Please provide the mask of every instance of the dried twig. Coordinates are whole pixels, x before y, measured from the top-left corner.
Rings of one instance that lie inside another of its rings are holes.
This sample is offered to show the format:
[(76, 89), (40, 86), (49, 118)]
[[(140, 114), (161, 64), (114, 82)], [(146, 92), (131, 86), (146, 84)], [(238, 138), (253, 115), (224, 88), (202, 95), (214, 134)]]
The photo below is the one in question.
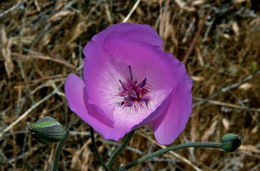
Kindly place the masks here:
[(62, 59), (59, 59), (44, 55), (40, 54), (26, 55), (21, 54), (17, 53), (12, 53), (12, 56), (17, 57), (18, 57), (17, 59), (21, 58), (22, 59), (36, 59), (47, 60), (61, 64), (63, 64), (65, 66), (74, 70), (76, 69), (75, 66), (74, 66)]
[[(209, 103), (221, 106), (232, 108), (243, 110), (252, 111), (260, 112), (260, 108), (252, 108), (244, 106), (242, 106), (234, 104), (227, 103), (219, 101), (213, 100), (208, 100)], [(193, 97), (193, 98), (198, 100), (202, 100), (201, 98)]]
[(58, 88), (52, 91), (52, 92), (36, 103), (34, 104), (25, 112), (11, 124), (0, 133), (0, 139), (4, 134), (5, 133), (11, 129), (18, 123), (23, 119), (28, 116), (28, 114), (36, 108), (41, 104), (57, 93), (58, 89), (63, 85), (63, 83), (61, 84), (57, 87)]
[(137, 0), (136, 2), (128, 14), (124, 19), (122, 22), (127, 22), (128, 21), (132, 14), (135, 10), (139, 4), (141, 0)]
[(193, 107), (200, 105), (207, 102), (212, 99), (222, 94), (223, 93), (235, 88), (239, 87), (241, 84), (246, 82), (250, 80), (260, 74), (260, 70), (259, 70), (254, 74), (250, 75), (246, 77), (240, 81), (239, 81), (236, 83), (234, 83), (225, 87), (221, 89), (217, 92), (213, 94), (209, 97), (201, 100), (198, 102), (193, 104)]
[(16, 9), (23, 8), (24, 8), (24, 3), (19, 0), (17, 3), (17, 4), (10, 8), (0, 13), (0, 17), (1, 17)]
[[(192, 167), (194, 170), (198, 171), (202, 171), (201, 169), (194, 165), (191, 161), (184, 157), (172, 151), (168, 152), (173, 155), (175, 157), (181, 160)], [(148, 136), (147, 136), (139, 131), (137, 133), (147, 139), (154, 144), (155, 144), (161, 148), (166, 148), (166, 146), (158, 144), (155, 140), (152, 139)]]
[(11, 73), (12, 73), (14, 69), (14, 65), (12, 60), (11, 57), (11, 47), (12, 43), (11, 39), (8, 39), (4, 26), (1, 30), (1, 34), (2, 38), (1, 42), (2, 44), (2, 50), (1, 48), (2, 55), (4, 59), (5, 68), (8, 76), (9, 78), (11, 77)]
[(200, 20), (198, 24), (198, 29), (188, 49), (184, 57), (183, 58), (183, 63), (186, 63), (188, 59), (188, 58), (191, 54), (195, 46), (197, 39), (198, 39), (204, 25), (206, 21), (209, 14), (209, 11), (206, 16), (205, 16), (201, 19)]

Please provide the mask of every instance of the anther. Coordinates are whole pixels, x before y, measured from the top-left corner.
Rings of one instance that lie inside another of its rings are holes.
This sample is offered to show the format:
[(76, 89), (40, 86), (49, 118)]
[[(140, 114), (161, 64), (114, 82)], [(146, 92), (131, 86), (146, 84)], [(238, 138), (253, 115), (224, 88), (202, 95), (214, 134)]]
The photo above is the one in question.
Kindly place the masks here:
[(131, 67), (132, 66), (128, 65), (130, 75), (130, 79), (133, 80), (133, 76)]
[(121, 80), (119, 80), (120, 83), (123, 89), (126, 91), (127, 89)]
[(133, 91), (128, 95), (133, 98), (138, 98), (137, 94), (135, 94), (137, 93)]
[(146, 78), (141, 82), (140, 87), (143, 88), (146, 84)]
[(144, 104), (148, 105), (149, 99), (149, 97), (147, 97), (147, 93), (150, 92), (145, 87), (147, 83), (147, 79), (145, 77), (140, 83), (136, 78), (134, 81), (132, 69), (130, 65), (128, 65), (129, 74), (130, 78), (127, 79), (126, 82), (122, 82), (120, 79), (119, 81), (122, 87), (122, 88), (119, 93), (119, 96), (124, 99), (119, 103), (122, 106), (127, 107), (131, 107), (135, 104), (142, 103), (146, 103)]

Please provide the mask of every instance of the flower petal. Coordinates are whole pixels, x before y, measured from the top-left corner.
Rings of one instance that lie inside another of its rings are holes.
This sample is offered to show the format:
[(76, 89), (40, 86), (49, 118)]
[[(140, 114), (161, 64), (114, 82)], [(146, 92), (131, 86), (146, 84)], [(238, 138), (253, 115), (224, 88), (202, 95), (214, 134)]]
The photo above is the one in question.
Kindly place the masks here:
[(65, 82), (65, 93), (70, 109), (77, 114), (80, 118), (93, 127), (93, 128), (107, 139), (119, 140), (119, 138), (123, 137), (127, 132), (131, 131), (131, 129), (127, 129), (123, 127), (117, 128), (113, 127), (113, 122), (109, 119), (105, 117), (101, 110), (96, 106), (91, 104), (86, 103), (84, 99), (84, 90), (85, 86), (83, 80), (81, 80), (78, 76), (74, 74), (70, 74), (67, 78)]
[(127, 107), (118, 105), (114, 107), (113, 112), (114, 122), (115, 120), (115, 126), (116, 126), (120, 127), (125, 126), (131, 129), (137, 126), (137, 125), (141, 126), (140, 123), (143, 123), (146, 119), (148, 117), (152, 120), (157, 116), (151, 116), (152, 113), (156, 113), (154, 114), (156, 115), (157, 110), (163, 103), (170, 93), (170, 91), (162, 90), (158, 90), (150, 94), (150, 100), (147, 105), (146, 103), (140, 104), (135, 104), (131, 107)]
[(111, 57), (109, 58), (114, 58), (121, 62), (131, 66), (132, 68), (134, 77), (140, 80), (147, 78), (148, 82), (156, 89), (170, 89), (174, 83), (174, 76), (172, 70), (173, 66), (169, 63), (168, 58), (168, 54), (159, 49), (155, 48), (151, 45), (142, 42), (129, 40), (110, 38), (105, 41), (104, 48), (106, 53)]
[[(157, 117), (155, 111), (165, 100), (171, 92), (173, 77), (169, 76), (170, 67), (166, 61), (159, 58), (163, 58), (167, 59), (167, 53), (160, 53), (160, 50), (156, 51), (154, 46), (145, 44), (144, 48), (139, 48), (139, 45), (145, 43), (134, 41), (136, 50), (138, 51), (132, 52), (133, 63), (121, 59), (120, 57), (112, 56), (101, 49), (97, 51), (97, 42), (92, 42), (85, 48), (87, 57), (88, 57), (84, 62), (84, 76), (86, 84), (86, 93), (88, 96), (88, 103), (96, 105), (104, 112), (107, 117), (111, 118), (114, 122), (114, 127), (126, 127), (130, 130), (141, 123), (152, 113), (154, 113), (153, 117), (149, 117), (151, 120)], [(149, 88), (151, 93), (147, 95), (151, 96), (148, 108), (145, 105), (142, 107), (138, 106), (133, 107), (123, 107), (118, 104), (123, 100), (119, 95), (119, 89), (121, 86), (119, 80), (125, 81), (129, 75), (128, 65), (132, 65), (133, 74), (136, 79), (140, 80), (147, 79), (147, 83), (150, 87)], [(121, 47), (118, 47), (119, 52), (118, 56), (125, 55), (123, 59), (128, 58), (129, 51), (130, 49), (120, 51)], [(125, 46), (131, 45), (133, 41), (126, 41)], [(115, 39), (118, 46), (122, 43), (116, 39)], [(137, 59), (143, 55), (145, 59)], [(113, 42), (110, 46), (114, 46)], [(134, 59), (140, 60), (136, 62)]]
[[(86, 94), (90, 97), (86, 101), (91, 104), (94, 104), (100, 108), (104, 112), (107, 117), (111, 118), (114, 122), (114, 127), (127, 127), (130, 131), (134, 127), (139, 124), (159, 107), (163, 102), (167, 98), (171, 91), (171, 89), (162, 89), (164, 88), (156, 89), (150, 86), (147, 96), (149, 96), (149, 102), (147, 105), (144, 101), (142, 104), (137, 104), (130, 107), (122, 106), (119, 104), (123, 101), (123, 97), (120, 97), (119, 94), (121, 86), (119, 80), (125, 81), (124, 75), (124, 71), (120, 67), (128, 68), (126, 64), (117, 63), (116, 61), (113, 61), (104, 66), (104, 71), (102, 74), (96, 75), (97, 79), (88, 79), (86, 86)], [(91, 72), (89, 69), (85, 72)], [(129, 75), (128, 70), (126, 75)], [(154, 115), (151, 119), (156, 117)], [(147, 82), (149, 83), (149, 77)], [(117, 70), (122, 70), (121, 72)]]
[(98, 44), (103, 44), (105, 39), (110, 38), (118, 38), (128, 40), (134, 40), (143, 42), (157, 47), (162, 48), (163, 42), (160, 37), (152, 27), (148, 25), (143, 24), (123, 23), (118, 23), (120, 24), (115, 24), (102, 31), (98, 34), (93, 37), (92, 41), (98, 42)]
[[(88, 122), (86, 123), (88, 123), (99, 133), (106, 139), (114, 140), (117, 141), (132, 130), (132, 127), (127, 127), (126, 125), (122, 125), (114, 124), (110, 127), (110, 126), (99, 129), (99, 128), (92, 124), (92, 125)], [(98, 115), (103, 115), (104, 117), (104, 112), (97, 106), (96, 105), (87, 103), (86, 106), (90, 114), (91, 113), (93, 116)]]
[(157, 120), (155, 120), (152, 126), (153, 128), (156, 140), (161, 144), (166, 145), (171, 144), (178, 136), (183, 130), (191, 114), (192, 108), (192, 91), (191, 93), (192, 81), (186, 75), (182, 78), (185, 80), (186, 84), (181, 85), (174, 88), (171, 94), (169, 99), (167, 108), (164, 112), (164, 114), (160, 116)]
[[(107, 139), (117, 140), (125, 134), (136, 127), (152, 122), (152, 126), (155, 132), (155, 136), (160, 144), (170, 144), (179, 134), (184, 128), (191, 113), (191, 89), (192, 83), (186, 72), (184, 65), (170, 54), (162, 51), (162, 41), (159, 36), (150, 26), (144, 25), (125, 23), (121, 23), (110, 27), (96, 35), (84, 48), (84, 80), (86, 87), (81, 90), (84, 95), (82, 98), (85, 105), (85, 113), (90, 113), (86, 116), (78, 113), (83, 109), (75, 110), (81, 118), (91, 125)], [(120, 108), (118, 104), (120, 101), (118, 94), (120, 87), (119, 80), (123, 82), (129, 77), (129, 70), (127, 70), (129, 65), (132, 67), (133, 75), (137, 80), (143, 80), (145, 77), (150, 90), (151, 104), (147, 107), (136, 106), (135, 108)], [(93, 123), (89, 118), (94, 119)]]

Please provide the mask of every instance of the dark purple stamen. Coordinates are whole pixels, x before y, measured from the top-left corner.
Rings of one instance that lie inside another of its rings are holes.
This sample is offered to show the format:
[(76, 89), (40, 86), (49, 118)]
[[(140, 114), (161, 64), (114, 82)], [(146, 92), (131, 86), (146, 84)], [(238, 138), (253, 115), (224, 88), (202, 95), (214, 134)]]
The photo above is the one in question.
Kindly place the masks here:
[(144, 87), (146, 84), (146, 78), (141, 82), (140, 87), (143, 88), (144, 88)]
[(129, 95), (129, 97), (134, 98), (138, 98), (138, 97), (135, 91), (131, 91)]
[(121, 80), (119, 80), (119, 81), (121, 85), (125, 92), (127, 89)]
[(148, 94), (149, 90), (146, 85), (147, 85), (147, 80), (145, 77), (142, 82), (140, 82), (136, 79), (133, 78), (132, 70), (130, 64), (128, 67), (130, 75), (130, 81), (129, 78), (126, 82), (122, 82), (120, 79), (119, 81), (123, 89), (119, 92), (119, 96), (123, 97), (123, 101), (119, 103), (122, 106), (128, 107), (132, 107), (135, 104), (142, 103), (146, 103), (144, 104), (148, 105), (150, 98), (147, 94)]
[(131, 67), (132, 66), (128, 65), (130, 75), (130, 79), (133, 80), (133, 76)]

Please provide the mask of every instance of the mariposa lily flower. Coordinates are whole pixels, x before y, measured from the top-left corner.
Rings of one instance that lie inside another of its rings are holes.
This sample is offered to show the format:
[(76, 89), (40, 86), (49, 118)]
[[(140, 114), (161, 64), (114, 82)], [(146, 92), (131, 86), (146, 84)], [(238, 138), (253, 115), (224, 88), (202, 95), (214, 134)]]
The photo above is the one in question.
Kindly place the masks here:
[(70, 109), (74, 112), (84, 121), (91, 126), (106, 139), (118, 140), (132, 130), (144, 125), (148, 125), (153, 129), (156, 140), (161, 144), (169, 144), (173, 142), (183, 130), (191, 114), (192, 108), (192, 81), (186, 71), (184, 64), (177, 60), (173, 55), (162, 50), (163, 43), (161, 39), (154, 29), (147, 25), (124, 23), (120, 23), (111, 26), (97, 34), (92, 39), (84, 48), (84, 66), (83, 70), (84, 80), (74, 74), (70, 74), (67, 78), (65, 84), (65, 93)]

